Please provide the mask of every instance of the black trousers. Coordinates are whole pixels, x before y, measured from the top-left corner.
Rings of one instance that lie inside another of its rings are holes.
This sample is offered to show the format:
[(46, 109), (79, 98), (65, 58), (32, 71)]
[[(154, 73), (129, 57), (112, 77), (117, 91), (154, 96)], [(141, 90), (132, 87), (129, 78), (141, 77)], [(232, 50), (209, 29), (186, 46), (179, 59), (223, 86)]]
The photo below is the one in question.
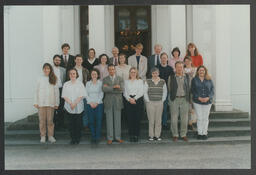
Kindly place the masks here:
[(143, 97), (140, 98), (136, 100), (136, 104), (131, 104), (130, 102), (126, 101), (126, 109), (127, 115), (128, 127), (129, 135), (132, 136), (137, 136), (137, 138), (140, 134), (140, 123), (144, 110), (143, 106), (144, 104)]
[(72, 141), (76, 142), (80, 142), (81, 137), (82, 125), (82, 120), (83, 112), (79, 114), (74, 114), (68, 113), (66, 110), (65, 113), (69, 123), (69, 129), (71, 140)]
[(62, 92), (62, 88), (59, 88), (60, 102), (58, 109), (54, 111), (54, 117), (53, 121), (55, 125), (55, 127), (64, 127), (64, 112), (63, 110), (64, 106), (64, 102), (65, 102), (63, 98), (61, 98)]

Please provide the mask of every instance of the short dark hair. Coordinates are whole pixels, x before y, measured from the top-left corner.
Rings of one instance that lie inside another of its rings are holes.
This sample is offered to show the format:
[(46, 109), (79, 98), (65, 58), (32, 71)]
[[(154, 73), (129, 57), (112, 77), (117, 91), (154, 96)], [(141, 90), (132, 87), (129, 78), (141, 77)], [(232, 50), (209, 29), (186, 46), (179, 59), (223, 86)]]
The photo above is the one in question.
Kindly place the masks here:
[(76, 78), (80, 77), (79, 76), (78, 72), (76, 68), (71, 68), (70, 70), (69, 68), (68, 75), (68, 80), (71, 78), (69, 76), (71, 71), (74, 70), (76, 73)]
[(90, 72), (90, 79), (92, 79), (91, 75), (93, 71), (97, 72), (98, 77), (96, 78), (99, 79), (100, 79), (100, 72), (97, 68), (93, 68)]
[(58, 57), (61, 58), (61, 56), (57, 54), (53, 56), (53, 60)]
[(106, 56), (107, 60), (106, 64), (110, 63), (109, 62), (109, 58), (107, 54), (101, 54), (99, 57), (99, 62), (101, 65), (101, 60), (103, 56)]
[(178, 56), (180, 56), (180, 53), (181, 53), (179, 48), (177, 47), (173, 48), (173, 49), (171, 53), (173, 57), (174, 56), (174, 52), (177, 51), (179, 54)]
[(160, 57), (161, 59), (163, 55), (166, 55), (168, 59), (168, 54), (166, 52), (162, 52), (164, 53), (161, 53)]
[(68, 43), (64, 43), (63, 45), (62, 43), (61, 49), (65, 48), (63, 47), (68, 47), (70, 50), (70, 45)]
[(126, 54), (122, 53), (121, 54), (120, 52), (119, 57), (122, 56), (124, 56), (126, 59)]
[(77, 54), (75, 57), (76, 60), (77, 57), (81, 57), (83, 60), (83, 56), (81, 54)]
[(108, 65), (108, 69), (110, 67), (115, 67), (115, 65), (111, 63)]

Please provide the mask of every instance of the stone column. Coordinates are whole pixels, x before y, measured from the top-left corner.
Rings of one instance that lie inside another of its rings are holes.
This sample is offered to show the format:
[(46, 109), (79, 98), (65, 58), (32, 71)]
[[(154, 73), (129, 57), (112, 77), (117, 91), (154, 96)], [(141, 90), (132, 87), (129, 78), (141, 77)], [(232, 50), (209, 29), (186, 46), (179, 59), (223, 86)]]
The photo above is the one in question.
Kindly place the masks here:
[(105, 16), (105, 10), (104, 5), (99, 5), (95, 6), (89, 6), (89, 48), (94, 48), (96, 51), (96, 57), (98, 57), (101, 53), (105, 53), (106, 50), (104, 49), (106, 48), (105, 41), (106, 41), (105, 34), (105, 20), (104, 22)]
[(223, 5), (219, 6), (216, 6), (216, 72), (215, 93), (216, 93), (215, 108), (216, 111), (232, 111), (233, 107), (232, 108), (231, 93), (231, 42), (230, 13), (230, 9), (231, 7), (227, 5)]
[(152, 41), (152, 52), (154, 52), (154, 45), (158, 43), (162, 45), (163, 47), (163, 52), (170, 54), (171, 51), (173, 47), (177, 46), (180, 48), (183, 55), (185, 54), (186, 36), (186, 14), (185, 5), (153, 5), (152, 8)]

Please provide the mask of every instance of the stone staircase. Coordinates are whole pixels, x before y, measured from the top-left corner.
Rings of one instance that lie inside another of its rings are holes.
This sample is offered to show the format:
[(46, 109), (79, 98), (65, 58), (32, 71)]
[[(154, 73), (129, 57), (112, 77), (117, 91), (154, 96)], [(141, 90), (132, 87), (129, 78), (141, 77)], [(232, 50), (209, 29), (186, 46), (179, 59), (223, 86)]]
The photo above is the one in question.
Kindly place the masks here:
[[(148, 135), (148, 122), (146, 116), (143, 116), (141, 123), (141, 132), (140, 141), (137, 143), (131, 143), (129, 142), (127, 125), (125, 120), (122, 120), (122, 136), (125, 141), (124, 144), (152, 143), (161, 144), (159, 143), (178, 144), (228, 144), (247, 143), (251, 143), (251, 134), (249, 113), (236, 110), (230, 112), (211, 112), (210, 115), (209, 129), (208, 133), (209, 139), (205, 141), (197, 140), (196, 137), (196, 131), (188, 131), (189, 142), (185, 143), (181, 140), (175, 143), (171, 140), (172, 136), (170, 130), (163, 130), (161, 136), (163, 140), (159, 142), (151, 142), (147, 141)], [(13, 123), (5, 123), (5, 145), (40, 145), (39, 140), (38, 118), (37, 114), (33, 114), (21, 120), (17, 121)], [(55, 130), (55, 136), (57, 140), (56, 144), (69, 144), (69, 132), (65, 129)], [(81, 142), (80, 144), (90, 144), (90, 130), (83, 130)], [(103, 118), (102, 133), (102, 139), (101, 144), (106, 144), (106, 126), (105, 117)], [(168, 124), (170, 124), (170, 120), (168, 120)]]

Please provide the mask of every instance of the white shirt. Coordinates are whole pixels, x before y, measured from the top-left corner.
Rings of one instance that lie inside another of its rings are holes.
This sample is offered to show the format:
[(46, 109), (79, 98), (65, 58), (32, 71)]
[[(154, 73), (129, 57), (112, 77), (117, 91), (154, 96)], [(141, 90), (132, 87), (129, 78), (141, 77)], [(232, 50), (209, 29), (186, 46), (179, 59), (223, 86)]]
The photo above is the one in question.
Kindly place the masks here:
[(104, 94), (102, 90), (102, 82), (101, 80), (97, 80), (96, 84), (92, 84), (94, 83), (92, 81), (88, 81), (86, 84), (85, 92), (86, 96), (87, 104), (92, 103), (97, 103), (99, 104), (104, 103), (102, 101)]
[(60, 71), (59, 67), (53, 66), (54, 72), (57, 78), (57, 84), (60, 89), (62, 86), (62, 82), (60, 76)]
[(49, 83), (49, 77), (44, 75), (40, 77), (39, 77), (37, 82), (36, 91), (35, 93), (34, 104), (36, 104), (40, 107), (44, 107), (48, 106), (50, 107), (59, 106), (59, 89), (57, 83), (55, 84), (57, 85), (53, 85)]
[(124, 83), (124, 94), (123, 94), (125, 98), (126, 98), (128, 102), (129, 101), (130, 95), (135, 95), (134, 99), (136, 100), (143, 96), (144, 92), (143, 89), (144, 91), (144, 85), (143, 80), (139, 79), (134, 79), (136, 80), (125, 80)]
[(155, 54), (155, 67), (157, 64), (157, 56), (159, 56), (159, 63), (161, 63), (160, 57), (160, 53), (159, 55)]
[[(62, 94), (62, 98), (66, 97), (67, 98), (73, 103), (74, 103), (76, 99), (80, 97), (84, 97), (85, 95), (84, 90), (85, 92), (85, 88), (82, 82), (75, 80), (77, 81), (73, 84), (70, 79), (70, 81), (65, 82), (63, 86)], [(83, 100), (80, 100), (80, 101), (74, 109), (72, 111), (70, 104), (69, 104), (65, 101), (64, 107), (67, 111), (68, 112), (72, 114), (79, 114), (83, 112), (84, 108)]]
[(129, 73), (131, 66), (126, 64), (125, 63), (125, 67), (121, 67), (120, 65), (115, 67), (116, 69), (116, 75), (117, 75), (123, 78), (123, 80), (128, 80), (129, 78)]
[(79, 80), (81, 82), (83, 82), (83, 79), (82, 68), (80, 68), (74, 67), (77, 69), (79, 77), (76, 79)]
[[(148, 85), (146, 81), (145, 80), (144, 89), (144, 98), (146, 102), (147, 102), (151, 101), (149, 100), (148, 91)], [(166, 82), (163, 87), (163, 88), (162, 102), (164, 102), (166, 100), (167, 94), (167, 89)], [(160, 82), (160, 78), (159, 81), (156, 83), (154, 84), (156, 85)]]

